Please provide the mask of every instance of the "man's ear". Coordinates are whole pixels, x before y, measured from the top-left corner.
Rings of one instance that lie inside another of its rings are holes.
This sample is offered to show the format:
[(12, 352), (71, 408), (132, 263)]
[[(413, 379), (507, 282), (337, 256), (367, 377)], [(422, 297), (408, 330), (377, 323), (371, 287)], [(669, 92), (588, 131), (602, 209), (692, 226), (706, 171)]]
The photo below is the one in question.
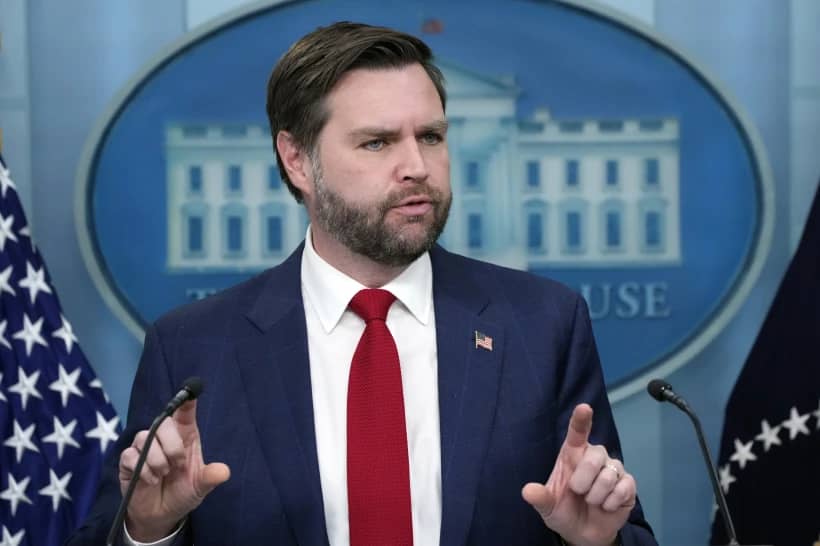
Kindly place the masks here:
[(277, 133), (276, 138), (276, 145), (277, 153), (283, 164), (290, 180), (296, 188), (300, 190), (303, 195), (313, 195), (313, 185), (312, 172), (309, 158), (307, 152), (302, 149), (296, 142), (292, 134), (287, 131), (282, 130)]

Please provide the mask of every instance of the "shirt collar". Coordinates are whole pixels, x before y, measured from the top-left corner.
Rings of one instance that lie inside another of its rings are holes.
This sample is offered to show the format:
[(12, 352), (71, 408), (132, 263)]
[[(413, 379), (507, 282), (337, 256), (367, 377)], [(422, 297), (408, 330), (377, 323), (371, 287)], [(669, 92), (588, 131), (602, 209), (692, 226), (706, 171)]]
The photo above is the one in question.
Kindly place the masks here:
[[(318, 255), (313, 247), (310, 226), (307, 230), (301, 264), (302, 286), (309, 303), (315, 310), (325, 332), (330, 333), (338, 323), (354, 295), (365, 286), (335, 268)], [(432, 292), (432, 269), (429, 253), (425, 253), (407, 266), (401, 274), (381, 288), (392, 292), (396, 297), (418, 321), (425, 325), (429, 322), (433, 303)]]

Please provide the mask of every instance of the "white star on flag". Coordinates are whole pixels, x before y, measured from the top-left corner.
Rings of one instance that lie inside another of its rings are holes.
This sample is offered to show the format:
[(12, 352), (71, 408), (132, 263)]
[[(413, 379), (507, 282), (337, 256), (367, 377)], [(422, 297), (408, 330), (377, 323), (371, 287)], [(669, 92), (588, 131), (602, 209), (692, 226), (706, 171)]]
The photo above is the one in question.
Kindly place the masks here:
[(10, 177), (10, 170), (6, 169), (0, 163), (0, 182), (1, 194), (4, 199), (6, 197), (6, 193), (9, 188), (16, 190), (16, 186), (13, 182)]
[[(1, 389), (0, 392), (0, 401), (6, 401), (7, 403), (7, 399), (3, 393)], [(4, 374), (0, 373), (0, 385), (2, 385), (2, 381), (3, 375)]]
[(18, 375), (18, 382), (10, 387), (9, 387), (8, 391), (18, 394), (21, 398), (21, 404), (23, 409), (25, 411), (29, 396), (33, 396), (42, 400), (42, 396), (35, 386), (40, 374), (39, 370), (34, 371), (31, 375), (27, 375), (24, 369), (19, 368)]
[(109, 402), (109, 398), (106, 391), (104, 389), (101, 380), (98, 378), (96, 378), (90, 382), (89, 386), (96, 389), (99, 389), (102, 393), (106, 402)]
[(731, 461), (737, 462), (741, 469), (744, 469), (747, 462), (757, 460), (757, 457), (752, 452), (753, 441), (744, 444), (737, 439), (734, 440), (735, 451), (730, 458)]
[(0, 546), (19, 546), (25, 534), (25, 530), (20, 530), (12, 536), (7, 528), (4, 524), (2, 527), (2, 542), (0, 542)]
[(799, 414), (796, 407), (792, 407), (790, 413), (790, 418), (783, 421), (782, 426), (790, 430), (789, 431), (790, 440), (794, 439), (797, 435), (801, 433), (809, 435), (809, 431), (806, 425), (806, 421), (809, 419), (810, 415), (809, 413), (802, 415)]
[(13, 267), (14, 266), (10, 265), (0, 273), (0, 294), (6, 292), (12, 295), (17, 295), (13, 288), (9, 283), (10, 276), (13, 272)]
[(66, 489), (72, 476), (71, 472), (66, 473), (62, 478), (59, 478), (53, 470), (49, 468), (50, 478), (50, 484), (39, 490), (39, 494), (45, 496), (50, 496), (52, 500), (53, 510), (56, 514), (61, 499), (63, 498), (70, 501), (71, 498)]
[(782, 445), (778, 435), (781, 428), (779, 425), (772, 428), (765, 419), (761, 423), (762, 432), (754, 437), (755, 439), (764, 443), (764, 452), (768, 452), (769, 448), (774, 444), (778, 445)]
[(106, 420), (103, 415), (96, 411), (97, 426), (87, 432), (85, 436), (89, 438), (97, 438), (100, 442), (101, 452), (105, 452), (109, 442), (117, 441), (118, 436), (116, 429), (120, 417), (116, 416), (110, 420)]
[(65, 446), (69, 445), (76, 448), (81, 448), (80, 444), (73, 438), (73, 433), (77, 423), (77, 419), (72, 420), (68, 425), (63, 425), (55, 415), (53, 418), (54, 426), (54, 431), (50, 434), (42, 438), (42, 442), (53, 443), (57, 446), (58, 456), (58, 460), (62, 459)]
[(48, 345), (42, 336), (40, 332), (42, 328), (43, 319), (41, 316), (33, 325), (27, 314), (23, 314), (24, 321), (23, 328), (12, 336), (14, 339), (18, 339), (24, 341), (26, 348), (26, 356), (30, 356), (33, 345), (38, 344), (48, 348)]
[(63, 340), (66, 346), (66, 350), (70, 355), (74, 343), (79, 341), (74, 333), (71, 325), (65, 317), (61, 313), (61, 327), (53, 332), (52, 336)]
[(27, 262), (26, 266), (26, 277), (20, 280), (18, 283), (19, 287), (28, 289), (31, 302), (33, 305), (39, 292), (42, 292), (51, 294), (52, 292), (51, 288), (45, 283), (45, 268), (35, 269), (30, 262)]
[(28, 225), (26, 225), (18, 230), (18, 234), (29, 238), (32, 253), (35, 252), (35, 244)]
[(818, 399), (818, 409), (812, 412), (816, 419), (816, 429), (820, 430), (820, 399)]
[(60, 393), (61, 397), (62, 406), (66, 407), (70, 395), (73, 394), (80, 397), (84, 397), (83, 392), (77, 387), (77, 383), (80, 373), (80, 368), (76, 368), (72, 373), (67, 373), (61, 362), (58, 366), (58, 371), (59, 379), (49, 385), (49, 389)]
[(21, 501), (32, 505), (32, 502), (25, 493), (25, 491), (30, 481), (30, 477), (26, 477), (19, 482), (18, 483), (12, 474), (8, 472), (8, 488), (0, 493), (0, 499), (10, 501), (12, 517), (15, 515), (18, 505)]
[(11, 350), (12, 348), (5, 336), (5, 332), (7, 327), (7, 320), (2, 320), (4, 321), (0, 321), (0, 344)]
[(36, 452), (40, 452), (35, 444), (31, 442), (31, 436), (33, 435), (35, 428), (35, 424), (32, 424), (24, 430), (19, 424), (17, 420), (13, 420), (13, 426), (14, 430), (13, 435), (6, 439), (2, 445), (15, 448), (16, 462), (19, 463), (26, 449)]
[(724, 494), (728, 493), (730, 485), (736, 481), (736, 479), (731, 473), (731, 468), (729, 464), (719, 469), (720, 477), (720, 484)]
[(8, 217), (4, 217), (0, 213), (0, 251), (4, 251), (7, 239), (16, 242), (17, 242), (17, 238), (12, 229), (12, 227), (14, 220), (14, 215), (9, 215)]

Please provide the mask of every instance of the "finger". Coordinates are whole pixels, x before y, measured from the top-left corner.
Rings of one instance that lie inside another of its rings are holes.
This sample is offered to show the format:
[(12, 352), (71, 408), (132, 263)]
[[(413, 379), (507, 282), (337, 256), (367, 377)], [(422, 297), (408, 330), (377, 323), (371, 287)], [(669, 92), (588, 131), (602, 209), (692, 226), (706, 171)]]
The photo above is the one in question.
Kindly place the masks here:
[(197, 400), (192, 400), (185, 403), (173, 414), (172, 419), (176, 424), (184, 446), (188, 446), (192, 444), (194, 440), (198, 437), (198, 429), (196, 419), (196, 414)]
[(615, 487), (606, 498), (601, 506), (605, 511), (614, 512), (623, 508), (631, 509), (636, 504), (636, 485), (634, 477), (626, 472)]
[(133, 447), (127, 447), (121, 454), (119, 462), (119, 474), (120, 480), (127, 481), (131, 479), (139, 455), (139, 451)]
[[(130, 481), (134, 476), (134, 472), (140, 453), (138, 449), (132, 446), (124, 450), (120, 458), (120, 479), (123, 481)], [(140, 481), (144, 482), (151, 485), (157, 485), (160, 479), (151, 469), (148, 465), (143, 465), (139, 477)]]
[(610, 459), (600, 470), (585, 498), (587, 504), (594, 506), (600, 506), (608, 496), (615, 488), (623, 474), (622, 466), (618, 460)]
[(161, 424), (157, 430), (156, 436), (156, 440), (161, 446), (164, 454), (170, 464), (179, 467), (184, 467), (186, 460), (186, 455), (183, 441), (175, 421), (166, 419)]
[(227, 481), (230, 477), (230, 470), (228, 466), (223, 463), (211, 463), (203, 466), (200, 470), (195, 488), (200, 497), (204, 497), (219, 485)]
[(572, 491), (579, 495), (585, 495), (589, 492), (605, 463), (609, 460), (605, 447), (598, 445), (590, 445), (586, 449), (571, 475), (569, 481), (569, 486)]
[(556, 498), (548, 488), (542, 484), (533, 482), (525, 485), (522, 490), (522, 497), (528, 503), (545, 519), (551, 515), (556, 503)]
[(579, 404), (574, 409), (570, 419), (567, 435), (563, 445), (573, 448), (582, 448), (587, 444), (592, 425), (593, 409), (587, 404)]
[(196, 414), (197, 400), (189, 400), (179, 407), (173, 415), (173, 420), (182, 426), (196, 426)]
[[(162, 446), (158, 444), (155, 439), (148, 448), (144, 468), (148, 467), (155, 476), (160, 477), (167, 475), (170, 470), (170, 465), (168, 460), (163, 451)], [(144, 452), (147, 439), (148, 431), (139, 431), (135, 437), (132, 446), (139, 452)]]

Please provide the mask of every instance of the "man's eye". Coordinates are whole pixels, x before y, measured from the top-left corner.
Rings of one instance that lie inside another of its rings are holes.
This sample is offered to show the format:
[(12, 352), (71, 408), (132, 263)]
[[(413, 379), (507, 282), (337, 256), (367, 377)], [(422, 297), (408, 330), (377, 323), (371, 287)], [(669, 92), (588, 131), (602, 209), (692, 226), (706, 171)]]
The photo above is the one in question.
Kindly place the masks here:
[(443, 140), (442, 136), (436, 133), (428, 133), (423, 135), (421, 139), (424, 144), (430, 145), (434, 145), (439, 143)]
[(384, 140), (380, 139), (375, 139), (365, 142), (363, 145), (364, 148), (371, 151), (378, 151), (382, 149), (386, 144)]

